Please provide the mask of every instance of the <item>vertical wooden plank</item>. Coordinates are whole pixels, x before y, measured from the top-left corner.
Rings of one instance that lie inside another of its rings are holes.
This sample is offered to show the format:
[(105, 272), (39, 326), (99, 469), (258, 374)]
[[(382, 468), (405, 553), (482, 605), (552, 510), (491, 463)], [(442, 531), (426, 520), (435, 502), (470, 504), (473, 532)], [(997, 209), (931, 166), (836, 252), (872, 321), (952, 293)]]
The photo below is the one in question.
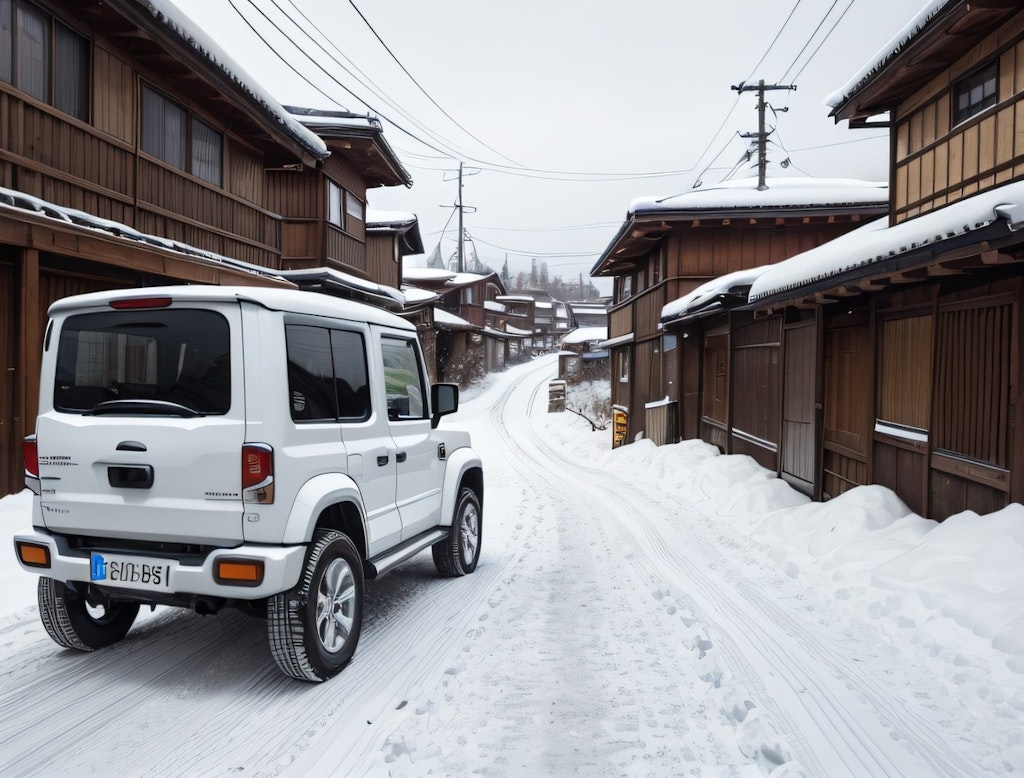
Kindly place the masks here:
[(993, 115), (983, 120), (978, 127), (978, 160), (978, 173), (991, 172), (996, 165), (997, 127), (997, 117)]
[(35, 421), (38, 410), (38, 384), (41, 362), (42, 337), (46, 310), (41, 310), (39, 268), (39, 250), (27, 248), (20, 251), (20, 268), (19, 309), (21, 313), (21, 325), (18, 362), (23, 368), (18, 384), (17, 412), (19, 417), (16, 421), (22, 436), (32, 433), (35, 427)]

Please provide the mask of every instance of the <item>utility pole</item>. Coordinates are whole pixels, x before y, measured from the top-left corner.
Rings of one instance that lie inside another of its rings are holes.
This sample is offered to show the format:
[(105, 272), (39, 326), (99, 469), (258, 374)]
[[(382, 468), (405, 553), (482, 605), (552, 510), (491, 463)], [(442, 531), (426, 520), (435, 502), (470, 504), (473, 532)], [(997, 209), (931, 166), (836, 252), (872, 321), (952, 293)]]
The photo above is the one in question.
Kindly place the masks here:
[(460, 161), (459, 165), (458, 182), (458, 230), (457, 269), (460, 274), (464, 272), (464, 244), (463, 221), (462, 183), (463, 181), (463, 162)]
[[(796, 85), (766, 85), (762, 78), (756, 86), (743, 83), (730, 87), (740, 93), (757, 90), (758, 94), (758, 131), (756, 135), (758, 142), (758, 190), (762, 191), (768, 188), (766, 184), (766, 167), (767, 163), (766, 148), (767, 134), (765, 128), (765, 91), (774, 90), (796, 90)], [(741, 137), (752, 137), (752, 133), (742, 133)]]
[[(463, 216), (465, 212), (474, 213), (477, 209), (472, 206), (463, 206), (463, 189), (464, 163), (460, 161), (458, 172), (458, 196), (457, 201), (454, 207), (458, 210), (458, 230), (459, 232), (457, 246), (457, 268), (460, 273), (464, 272), (465, 268)], [(464, 175), (473, 175), (477, 174), (481, 171), (477, 169), (471, 169)], [(451, 208), (452, 206), (448, 206), (442, 205), (441, 207)], [(444, 180), (452, 180), (446, 176)]]

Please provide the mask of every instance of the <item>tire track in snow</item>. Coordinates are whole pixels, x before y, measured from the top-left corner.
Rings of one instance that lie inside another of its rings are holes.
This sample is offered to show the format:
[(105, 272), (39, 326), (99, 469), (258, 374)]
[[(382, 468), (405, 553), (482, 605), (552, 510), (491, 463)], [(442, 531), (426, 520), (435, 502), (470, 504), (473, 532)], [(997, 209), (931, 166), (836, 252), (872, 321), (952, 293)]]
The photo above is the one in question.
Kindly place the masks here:
[[(752, 583), (699, 533), (683, 534), (663, 518), (680, 509), (699, 514), (697, 507), (653, 500), (613, 474), (567, 459), (534, 430), (531, 445), (518, 445), (519, 456), (533, 456), (539, 473), (557, 473), (557, 481), (574, 486), (583, 498), (600, 489), (600, 501), (591, 498), (596, 514), (613, 520), (632, 543), (638, 561), (653, 577), (683, 588), (698, 605), (704, 617), (726, 635), (730, 663), (745, 670), (739, 676), (769, 696), (764, 701), (782, 724), (808, 767), (817, 766), (815, 774), (834, 776), (838, 765), (850, 775), (920, 775), (926, 764), (929, 775), (970, 776), (978, 774), (979, 766), (957, 754), (929, 715), (924, 714), (856, 659), (855, 648), (824, 639), (823, 631), (812, 629), (778, 605), (765, 591)], [(702, 563), (714, 559), (714, 569), (705, 570)], [(700, 522), (687, 522), (687, 529), (700, 529)], [(826, 742), (833, 754), (823, 754)], [(697, 552), (688, 551), (696, 539)], [(534, 398), (543, 386), (534, 386)]]

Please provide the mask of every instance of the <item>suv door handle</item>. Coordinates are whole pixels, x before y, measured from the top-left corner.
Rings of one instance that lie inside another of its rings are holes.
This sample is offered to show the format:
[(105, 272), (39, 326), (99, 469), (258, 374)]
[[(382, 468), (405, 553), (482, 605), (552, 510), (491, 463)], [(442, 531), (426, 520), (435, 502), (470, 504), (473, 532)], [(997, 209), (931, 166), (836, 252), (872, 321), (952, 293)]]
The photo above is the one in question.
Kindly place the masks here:
[(382, 455), (377, 457), (377, 464), (382, 467), (387, 465), (389, 461), (389, 455)]
[(400, 452), (396, 452), (396, 462), (401, 463), (406, 461), (407, 457), (407, 452), (403, 451), (398, 451)]

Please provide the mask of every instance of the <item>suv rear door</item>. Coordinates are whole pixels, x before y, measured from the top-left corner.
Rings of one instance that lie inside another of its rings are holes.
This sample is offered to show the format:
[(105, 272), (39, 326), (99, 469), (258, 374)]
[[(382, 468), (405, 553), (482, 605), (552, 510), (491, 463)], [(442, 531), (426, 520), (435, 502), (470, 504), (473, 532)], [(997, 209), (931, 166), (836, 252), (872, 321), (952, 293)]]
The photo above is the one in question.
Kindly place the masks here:
[(380, 338), (387, 403), (388, 423), (398, 469), (397, 500), (402, 522), (402, 539), (408, 539), (438, 524), (444, 473), (444, 461), (432, 434), (428, 388), (415, 333), (381, 332)]
[(61, 533), (155, 541), (186, 537), (203, 544), (232, 545), (241, 541), (240, 458), (245, 426), (240, 311), (235, 302), (184, 303), (176, 306), (169, 297), (155, 300), (134, 299), (125, 307), (95, 307), (56, 315), (46, 339), (37, 432), (42, 514), (47, 527)]

